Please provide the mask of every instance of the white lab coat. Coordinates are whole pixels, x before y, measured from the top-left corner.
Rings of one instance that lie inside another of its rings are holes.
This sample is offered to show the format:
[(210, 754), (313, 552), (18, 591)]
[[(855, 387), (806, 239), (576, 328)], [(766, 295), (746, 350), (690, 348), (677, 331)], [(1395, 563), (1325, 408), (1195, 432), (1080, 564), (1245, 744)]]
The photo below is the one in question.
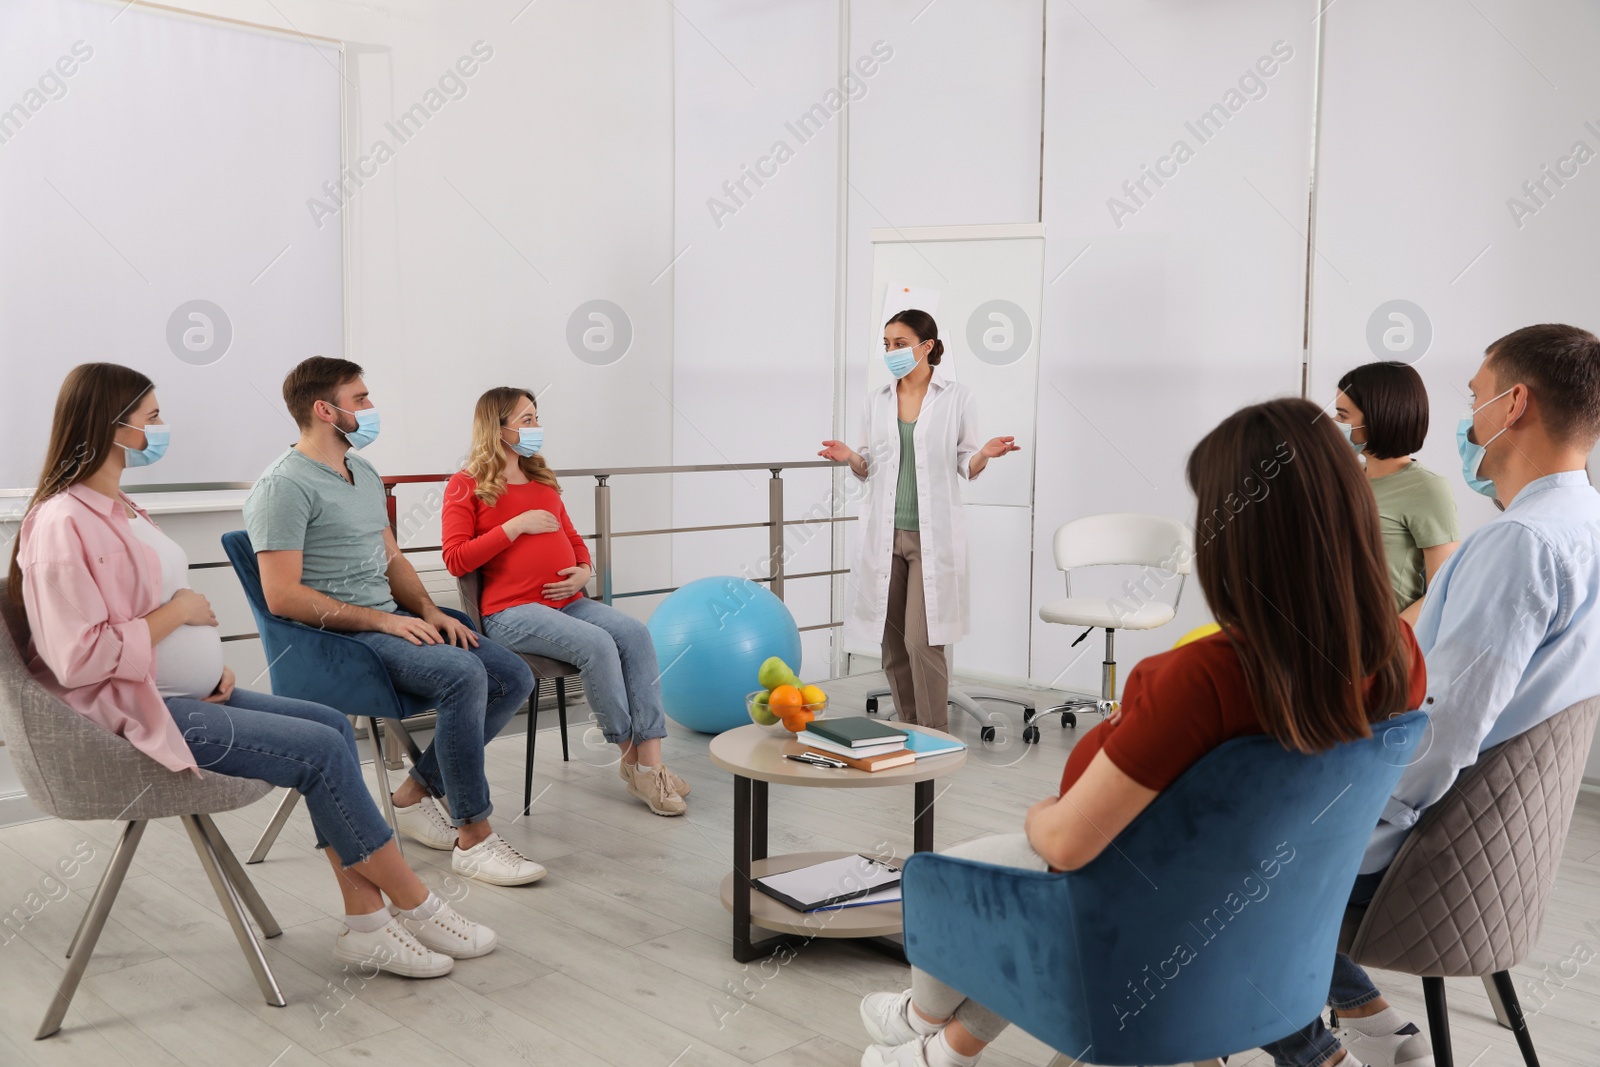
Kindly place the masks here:
[[(959, 480), (968, 478), (971, 458), (981, 447), (975, 427), (974, 399), (971, 391), (936, 366), (913, 432), (925, 604), (930, 645), (951, 645), (970, 631), (970, 614), (966, 540)], [(868, 460), (867, 496), (862, 509), (858, 555), (850, 576), (851, 606), (845, 621), (846, 639), (858, 644), (879, 645), (886, 622), (894, 533), (894, 508), (900, 461), (896, 381), (873, 390), (866, 399), (853, 448)]]

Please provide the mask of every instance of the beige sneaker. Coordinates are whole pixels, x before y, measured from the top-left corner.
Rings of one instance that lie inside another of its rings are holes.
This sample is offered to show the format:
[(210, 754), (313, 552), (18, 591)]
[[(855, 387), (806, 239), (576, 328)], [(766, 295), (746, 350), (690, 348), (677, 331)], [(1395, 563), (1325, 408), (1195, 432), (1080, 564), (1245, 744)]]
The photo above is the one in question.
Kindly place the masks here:
[(643, 772), (635, 765), (625, 767), (627, 786), (630, 793), (645, 802), (653, 813), (663, 816), (677, 816), (685, 813), (687, 806), (685, 800), (673, 787), (665, 769), (660, 767), (650, 772)]
[[(691, 786), (683, 779), (663, 766), (663, 769), (669, 782), (676, 793), (681, 797), (687, 798), (691, 791)], [(619, 760), (618, 765), (620, 778), (627, 784), (631, 781), (629, 771), (633, 768), (628, 764)]]

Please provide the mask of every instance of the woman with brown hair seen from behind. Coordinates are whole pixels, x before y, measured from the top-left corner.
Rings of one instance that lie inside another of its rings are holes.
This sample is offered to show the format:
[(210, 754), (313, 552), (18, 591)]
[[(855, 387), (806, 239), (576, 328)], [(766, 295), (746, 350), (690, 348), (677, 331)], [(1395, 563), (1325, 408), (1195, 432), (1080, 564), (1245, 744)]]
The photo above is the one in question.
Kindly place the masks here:
[(187, 556), (119, 486), (126, 468), (156, 463), (166, 451), (168, 435), (150, 379), (137, 371), (111, 363), (80, 364), (69, 373), (59, 393), (47, 459), (15, 545), (8, 594), (24, 604), (29, 630), (28, 668), (44, 686), (84, 717), (121, 737), (173, 773), (197, 774), (201, 767), (218, 774), (264, 780), (304, 794), (319, 848), (326, 852), (344, 900), (345, 924), (335, 940), (334, 957), (345, 964), (366, 964), (413, 978), (448, 974), (455, 959), (485, 955), (496, 945), (494, 932), (459, 915), (424, 885), (403, 858), (365, 785), (350, 721), (328, 706), (240, 689), (223, 659), (217, 619), (207, 599), (189, 587)]
[(481, 571), (481, 610), (486, 637), (517, 652), (539, 655), (578, 666), (588, 700), (606, 740), (619, 747), (619, 773), (629, 792), (660, 816), (683, 815), (690, 786), (663, 765), (660, 741), (666, 734), (657, 657), (646, 625), (621, 611), (585, 596), (583, 590), (593, 572), (587, 549), (563, 507), (558, 481), (541, 454), (545, 438), (532, 391), (500, 386), (483, 393), (476, 406), (469, 460), (448, 482), (441, 520), (444, 563), (454, 576)]
[[(979, 838), (946, 851), (965, 859), (1040, 871), (1078, 869), (1096, 857), (1152, 800), (1209, 752), (1233, 738), (1267, 733), (1287, 748), (1312, 754), (1371, 734), (1370, 724), (1419, 705), (1426, 690), (1424, 663), (1409, 626), (1395, 614), (1372, 495), (1346, 441), (1312, 403), (1298, 399), (1279, 399), (1241, 409), (1204, 437), (1189, 456), (1186, 476), (1197, 498), (1195, 569), (1221, 632), (1141, 661), (1128, 675), (1121, 710), (1086, 733), (1069, 755), (1058, 795), (1029, 808), (1021, 833)], [(873, 1043), (862, 1058), (863, 1067), (970, 1067), (1007, 1021), (915, 968), (911, 988), (901, 993), (872, 993), (861, 1002), (862, 1020)], [(1330, 1067), (1345, 1056), (1334, 1042), (1325, 1054)]]

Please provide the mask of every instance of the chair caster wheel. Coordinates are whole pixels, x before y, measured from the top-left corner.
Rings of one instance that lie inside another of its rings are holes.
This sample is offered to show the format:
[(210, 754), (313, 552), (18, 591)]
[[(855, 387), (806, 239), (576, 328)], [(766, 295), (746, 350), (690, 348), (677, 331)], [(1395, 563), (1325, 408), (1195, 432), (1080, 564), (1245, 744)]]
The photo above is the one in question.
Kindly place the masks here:
[(1022, 715), (1023, 720), (1025, 724), (1032, 723), (1037, 713), (1034, 708), (1024, 708)]
[(996, 728), (993, 726), (986, 726), (981, 728), (980, 733), (981, 740), (986, 743), (990, 743), (996, 740)]
[(1024, 743), (1031, 744), (1037, 744), (1040, 740), (1040, 731), (1038, 727), (1031, 724), (1025, 727), (1022, 735)]
[(1061, 724), (1063, 728), (1076, 728), (1077, 720), (1075, 713), (1070, 712), (1063, 712), (1061, 716)]
[(874, 697), (866, 699), (866, 713), (869, 715), (876, 715), (878, 711), (878, 699)]

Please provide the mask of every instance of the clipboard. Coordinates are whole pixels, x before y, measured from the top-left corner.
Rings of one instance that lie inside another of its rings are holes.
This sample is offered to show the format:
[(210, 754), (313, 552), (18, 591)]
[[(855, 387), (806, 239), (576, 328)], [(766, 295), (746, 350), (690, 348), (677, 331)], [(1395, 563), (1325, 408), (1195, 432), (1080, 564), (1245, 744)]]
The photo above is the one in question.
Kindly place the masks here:
[(799, 912), (809, 912), (900, 886), (901, 869), (860, 854), (838, 858), (791, 871), (752, 879), (752, 884), (757, 890)]

